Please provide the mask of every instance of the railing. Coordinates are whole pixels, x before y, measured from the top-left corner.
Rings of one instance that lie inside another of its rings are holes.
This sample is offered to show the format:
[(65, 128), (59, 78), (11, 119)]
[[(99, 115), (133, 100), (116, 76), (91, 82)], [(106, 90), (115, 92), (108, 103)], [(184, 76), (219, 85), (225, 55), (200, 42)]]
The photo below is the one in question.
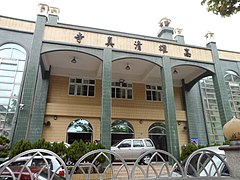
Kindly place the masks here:
[[(64, 161), (56, 154), (48, 150), (40, 149), (34, 149), (23, 152), (10, 160), (0, 165), (0, 180), (17, 179), (39, 179), (54, 180), (59, 178), (62, 179), (73, 180), (77, 179), (96, 180), (110, 179), (115, 180), (140, 180), (153, 179), (157, 180), (162, 179), (171, 179), (175, 178), (188, 179), (233, 179), (231, 170), (227, 163), (223, 157), (209, 150), (200, 150), (196, 151), (187, 159), (185, 163), (180, 163), (177, 159), (167, 152), (162, 150), (155, 150), (149, 151), (143, 154), (132, 164), (127, 163), (121, 156), (109, 150), (103, 149), (95, 150), (88, 153), (83, 156), (71, 167), (66, 165)], [(26, 161), (15, 169), (12, 163), (20, 159), (21, 156)], [(41, 164), (35, 165), (39, 167), (33, 168), (33, 164), (29, 166), (30, 162), (38, 158), (42, 159)], [(151, 154), (151, 156), (147, 165), (142, 165), (141, 162), (143, 158)], [(49, 156), (58, 161), (58, 165), (56, 168), (54, 162), (49, 160)], [(56, 174), (62, 174), (64, 178), (62, 178)], [(119, 160), (112, 162), (113, 158)]]

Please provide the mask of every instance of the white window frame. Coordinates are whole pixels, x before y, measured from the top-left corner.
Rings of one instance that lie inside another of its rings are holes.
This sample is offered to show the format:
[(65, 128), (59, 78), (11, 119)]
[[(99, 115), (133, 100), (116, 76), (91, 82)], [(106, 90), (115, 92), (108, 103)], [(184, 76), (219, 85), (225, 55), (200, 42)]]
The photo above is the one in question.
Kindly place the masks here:
[[(111, 96), (114, 99), (123, 99), (132, 100), (133, 98), (133, 85), (132, 83), (120, 82), (114, 81), (113, 83), (112, 81)], [(119, 94), (119, 97), (117, 97), (117, 94)], [(116, 91), (119, 90), (119, 93)], [(114, 94), (113, 92), (114, 89)], [(131, 91), (131, 95), (130, 93)], [(122, 93), (123, 92), (125, 93)]]
[[(163, 87), (159, 85), (145, 84), (145, 94), (146, 92), (145, 96), (147, 101), (160, 102), (164, 101), (163, 100), (162, 88)], [(148, 99), (148, 96), (147, 92), (151, 92), (151, 99)], [(156, 99), (154, 99), (154, 93), (156, 93)], [(150, 88), (147, 88), (148, 85)]]
[[(68, 96), (69, 94), (69, 96), (73, 96), (90, 97), (95, 97), (95, 92), (96, 80), (94, 79), (90, 79), (75, 77), (69, 77)], [(94, 88), (93, 92), (93, 96), (89, 95), (90, 87), (93, 87)], [(73, 94), (70, 94), (70, 87), (73, 86), (74, 86)], [(82, 88), (87, 87), (86, 94), (84, 92), (83, 94), (84, 90), (84, 89)], [(77, 93), (79, 93), (78, 88), (82, 89), (80, 90), (80, 94)], [(90, 81), (94, 81), (94, 83), (89, 83)], [(74, 82), (70, 81), (73, 80), (74, 80)], [(80, 82), (77, 82), (78, 81)]]

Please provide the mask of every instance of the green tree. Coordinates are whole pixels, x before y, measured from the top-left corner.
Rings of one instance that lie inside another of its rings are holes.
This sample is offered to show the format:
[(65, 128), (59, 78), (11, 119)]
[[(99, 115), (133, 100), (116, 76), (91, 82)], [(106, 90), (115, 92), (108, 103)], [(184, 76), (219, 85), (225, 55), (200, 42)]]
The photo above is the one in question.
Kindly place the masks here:
[(79, 158), (83, 156), (83, 155), (87, 153), (87, 147), (85, 143), (81, 140), (79, 142), (75, 140), (67, 150), (66, 157), (67, 160), (73, 163), (76, 163)]
[(195, 151), (206, 146), (201, 145), (189, 144), (188, 144), (187, 143), (186, 148), (185, 146), (181, 153), (180, 159), (183, 160), (187, 158), (187, 157)]
[(38, 139), (35, 143), (32, 144), (32, 148), (35, 149), (44, 149), (51, 150), (51, 143), (46, 141), (44, 138), (42, 138)]
[(53, 142), (50, 149), (53, 153), (54, 152), (64, 160), (66, 160), (66, 156), (68, 148), (65, 146), (64, 142)]
[(22, 152), (32, 149), (32, 145), (30, 141), (29, 140), (25, 140), (23, 139), (24, 140), (19, 140), (11, 149), (10, 154), (9, 152), (9, 157), (10, 159), (19, 154)]
[[(102, 144), (94, 142), (93, 142), (88, 145), (87, 146), (87, 152), (88, 152), (99, 149), (105, 149), (105, 148)], [(104, 156), (100, 156), (95, 163), (96, 167), (97, 166), (101, 163), (102, 163), (106, 160)], [(92, 162), (98, 154), (94, 154), (87, 157), (89, 158), (85, 159), (90, 162)]]
[(0, 158), (6, 158), (8, 156), (9, 146), (10, 140), (5, 137), (1, 135), (0, 138)]
[(206, 4), (207, 6), (207, 10), (210, 12), (212, 12), (217, 15), (219, 14), (223, 17), (228, 17), (232, 15), (238, 13), (236, 12), (240, 11), (240, 0), (202, 0), (201, 4), (203, 5)]

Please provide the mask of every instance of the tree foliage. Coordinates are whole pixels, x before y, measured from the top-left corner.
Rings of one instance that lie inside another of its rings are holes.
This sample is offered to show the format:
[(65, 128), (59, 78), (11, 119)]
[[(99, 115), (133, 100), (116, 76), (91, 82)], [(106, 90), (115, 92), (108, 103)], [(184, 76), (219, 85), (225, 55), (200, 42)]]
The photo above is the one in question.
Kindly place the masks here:
[(78, 159), (84, 155), (86, 152), (87, 154), (87, 147), (83, 141), (81, 139), (79, 142), (75, 140), (68, 149), (66, 156), (67, 161), (69, 161), (73, 163), (76, 163)]
[(19, 140), (11, 149), (10, 154), (9, 152), (9, 157), (10, 159), (19, 154), (22, 152), (32, 149), (32, 145), (30, 141), (28, 140), (27, 140), (21, 139), (23, 140)]
[(0, 158), (6, 158), (8, 154), (10, 140), (5, 137), (1, 135), (0, 138)]
[(206, 4), (207, 6), (207, 10), (210, 12), (212, 12), (217, 15), (219, 14), (223, 17), (228, 17), (232, 15), (238, 13), (236, 12), (240, 11), (240, 0), (202, 0), (201, 4), (203, 5)]
[[(32, 143), (28, 140), (20, 140), (12, 147), (10, 152), (9, 154), (9, 158), (12, 158), (17, 155), (25, 151), (32, 149), (46, 149), (51, 151), (55, 153), (59, 156), (66, 162), (71, 162), (71, 164), (73, 164), (77, 162), (79, 158), (80, 158), (85, 154), (93, 150), (100, 149), (104, 149), (104, 147), (102, 144), (94, 142), (86, 144), (82, 140), (78, 141), (75, 141), (68, 147), (65, 146), (64, 142), (55, 142), (51, 143), (42, 138), (33, 143)], [(99, 157), (97, 162), (96, 160), (97, 165), (101, 162), (102, 162), (106, 161), (104, 157), (100, 157), (100, 159)], [(87, 161), (92, 162), (96, 155), (93, 155), (89, 157), (88, 156)]]
[(186, 147), (185, 146), (181, 153), (180, 159), (183, 160), (185, 159), (191, 154), (195, 151), (201, 148), (205, 147), (206, 146), (191, 144), (187, 144)]

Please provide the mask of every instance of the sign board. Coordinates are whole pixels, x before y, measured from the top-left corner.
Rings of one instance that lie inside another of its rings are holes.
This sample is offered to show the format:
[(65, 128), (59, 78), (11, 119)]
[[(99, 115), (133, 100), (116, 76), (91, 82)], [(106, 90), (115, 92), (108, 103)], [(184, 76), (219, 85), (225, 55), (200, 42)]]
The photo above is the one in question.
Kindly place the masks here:
[(191, 138), (191, 144), (199, 145), (200, 144), (200, 140), (197, 138)]

